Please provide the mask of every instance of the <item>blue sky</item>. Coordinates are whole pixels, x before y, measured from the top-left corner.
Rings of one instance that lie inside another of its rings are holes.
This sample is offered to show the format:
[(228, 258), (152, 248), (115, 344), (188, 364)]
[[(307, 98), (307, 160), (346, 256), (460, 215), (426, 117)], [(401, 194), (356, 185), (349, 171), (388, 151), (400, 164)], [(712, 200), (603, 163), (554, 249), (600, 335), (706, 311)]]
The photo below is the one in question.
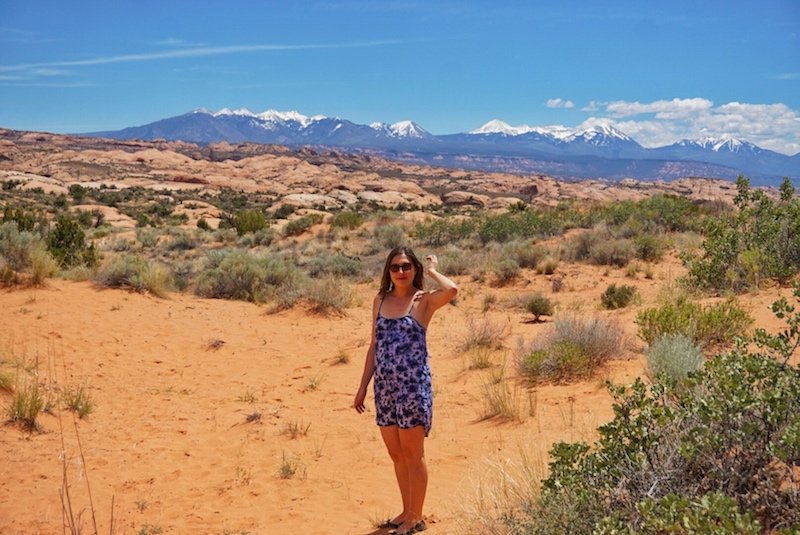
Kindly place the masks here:
[(579, 127), (608, 122), (647, 146), (665, 145), (683, 138), (734, 136), (786, 154), (800, 153), (800, 4), (797, 0), (587, 1), (554, 0), (528, 1), (312, 1), (78, 1), (0, 0), (0, 127), (68, 133), (108, 130), (143, 124), (196, 109), (247, 108), (257, 113), (270, 109), (340, 117), (364, 124), (411, 119), (435, 135), (473, 130), (494, 118), (514, 125)]

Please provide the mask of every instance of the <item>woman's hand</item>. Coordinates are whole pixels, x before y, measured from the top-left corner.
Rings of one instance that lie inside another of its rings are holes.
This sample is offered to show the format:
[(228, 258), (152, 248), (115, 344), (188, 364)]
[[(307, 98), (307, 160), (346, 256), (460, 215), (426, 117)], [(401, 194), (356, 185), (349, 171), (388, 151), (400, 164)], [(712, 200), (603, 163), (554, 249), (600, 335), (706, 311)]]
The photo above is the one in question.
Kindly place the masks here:
[(438, 259), (436, 255), (427, 255), (425, 258), (427, 264), (425, 270), (427, 272), (438, 271)]
[(366, 388), (359, 388), (354, 400), (353, 406), (358, 413), (363, 413), (366, 409), (364, 403), (366, 396)]

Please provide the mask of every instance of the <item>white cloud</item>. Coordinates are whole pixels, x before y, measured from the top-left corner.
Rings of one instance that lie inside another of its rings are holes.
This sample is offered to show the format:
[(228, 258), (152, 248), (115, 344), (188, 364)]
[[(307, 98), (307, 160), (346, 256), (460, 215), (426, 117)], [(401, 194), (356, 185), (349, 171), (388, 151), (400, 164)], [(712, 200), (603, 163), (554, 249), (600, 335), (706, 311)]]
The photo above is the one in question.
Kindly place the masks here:
[(55, 67), (72, 67), (97, 65), (132, 62), (140, 62), (179, 58), (197, 57), (270, 51), (286, 51), (328, 49), (359, 48), (382, 46), (397, 44), (399, 41), (384, 40), (382, 41), (372, 41), (328, 44), (308, 44), (292, 45), (270, 44), (220, 46), (184, 48), (154, 52), (129, 54), (113, 56), (104, 56), (79, 60), (57, 61), (11, 65), (0, 65), (0, 72), (30, 72), (35, 69)]
[(647, 103), (622, 101), (617, 101), (603, 104), (592, 101), (584, 110), (594, 114), (585, 124), (595, 121), (608, 121), (646, 147), (653, 147), (671, 144), (683, 139), (695, 139), (703, 137), (733, 137), (745, 140), (764, 148), (787, 154), (794, 154), (800, 151), (800, 113), (784, 104), (756, 104), (731, 102), (716, 106), (712, 101), (702, 98), (675, 99), (669, 100), (660, 100)]
[(546, 104), (548, 108), (560, 108), (571, 109), (575, 107), (573, 101), (560, 98), (553, 98), (548, 100)]

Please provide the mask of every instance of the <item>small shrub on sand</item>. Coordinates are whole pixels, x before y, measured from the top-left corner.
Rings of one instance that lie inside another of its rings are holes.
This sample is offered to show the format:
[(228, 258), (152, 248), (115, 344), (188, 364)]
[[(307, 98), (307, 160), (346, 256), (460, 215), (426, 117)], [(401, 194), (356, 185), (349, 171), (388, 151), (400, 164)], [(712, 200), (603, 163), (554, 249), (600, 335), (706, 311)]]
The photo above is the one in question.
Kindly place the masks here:
[(520, 266), (515, 259), (507, 256), (502, 256), (491, 261), (491, 271), (496, 275), (496, 283), (501, 285), (509, 283), (518, 277), (520, 272)]
[(311, 312), (318, 314), (323, 314), (336, 313), (341, 314), (352, 304), (353, 298), (353, 290), (351, 285), (345, 280), (341, 278), (332, 276), (327, 276), (320, 279), (312, 279), (307, 281), (303, 286), (301, 292), (302, 297), (309, 303)]
[(527, 298), (524, 307), (526, 311), (534, 316), (534, 321), (539, 322), (541, 316), (551, 316), (553, 313), (555, 308), (551, 300), (540, 293), (536, 293)]
[(702, 352), (687, 335), (677, 333), (665, 335), (656, 340), (646, 351), (646, 359), (649, 375), (654, 378), (662, 374), (680, 385), (684, 383), (689, 373), (697, 371), (702, 367), (704, 360)]
[(81, 385), (67, 388), (63, 391), (62, 396), (63, 401), (66, 408), (74, 412), (82, 419), (89, 415), (94, 409), (94, 403), (86, 386)]
[(363, 267), (360, 259), (340, 254), (334, 254), (332, 255), (326, 255), (315, 258), (308, 263), (307, 270), (311, 277), (318, 277), (321, 275), (333, 275), (343, 277), (354, 277), (361, 274)]
[(635, 287), (631, 285), (620, 285), (618, 286), (614, 283), (612, 283), (601, 296), (601, 303), (603, 307), (608, 310), (613, 310), (626, 307), (632, 303), (637, 294), (637, 291)]
[(234, 299), (255, 302), (262, 302), (275, 293), (277, 288), (281, 288), (283, 293), (291, 293), (291, 287), (301, 281), (301, 273), (294, 264), (282, 259), (270, 256), (262, 257), (239, 251), (217, 251), (209, 253), (206, 266), (198, 277), (195, 292), (203, 297)]
[(37, 384), (31, 383), (14, 392), (7, 414), (10, 422), (21, 426), (28, 431), (33, 431), (38, 429), (38, 424), (37, 419), (39, 415), (45, 407), (46, 401)]
[(36, 233), (32, 231), (22, 231), (18, 230), (17, 223), (12, 221), (0, 224), (0, 258), (10, 270), (21, 272), (26, 270), (30, 267), (31, 261), (31, 256), (36, 249), (43, 247), (43, 243), (41, 237)]
[(550, 256), (546, 256), (546, 257), (536, 264), (536, 272), (540, 274), (551, 275), (555, 272), (558, 266), (558, 260)]
[(307, 436), (312, 423), (306, 423), (301, 420), (294, 420), (285, 424), (281, 433), (283, 435), (293, 440), (298, 438)]
[(470, 316), (467, 321), (467, 330), (459, 344), (459, 347), (463, 352), (475, 348), (481, 348), (498, 349), (502, 347), (504, 339), (508, 336), (510, 329), (509, 323), (491, 320), (488, 316), (484, 316), (478, 320)]
[(510, 387), (507, 381), (490, 381), (484, 383), (483, 387), (484, 403), (484, 407), (481, 417), (482, 419), (499, 418), (510, 421), (520, 422), (524, 419), (520, 401), (519, 389)]
[(236, 213), (233, 219), (233, 226), (236, 230), (238, 235), (242, 236), (248, 233), (253, 233), (266, 228), (268, 224), (266, 218), (262, 212), (254, 210), (244, 210)]
[(299, 465), (297, 461), (294, 460), (287, 456), (285, 452), (282, 455), (282, 459), (278, 474), (281, 479), (290, 479), (294, 477), (299, 469)]
[(0, 370), (0, 392), (10, 393), (13, 392), (15, 383), (13, 375), (9, 372)]
[(551, 381), (563, 382), (591, 375), (597, 368), (619, 353), (623, 338), (623, 330), (614, 322), (605, 318), (566, 315), (556, 317), (549, 330), (542, 336), (527, 344), (520, 340), (516, 352), (516, 362), (520, 372), (534, 382)]
[(589, 260), (592, 264), (625, 267), (634, 256), (634, 250), (630, 241), (622, 239), (613, 239), (600, 241), (593, 245), (590, 251)]
[(172, 273), (165, 266), (154, 263), (139, 255), (127, 255), (117, 258), (105, 267), (100, 269), (95, 276), (95, 281), (102, 286), (114, 288), (129, 288), (141, 292), (148, 292), (158, 297), (167, 297), (169, 289), (173, 287)]

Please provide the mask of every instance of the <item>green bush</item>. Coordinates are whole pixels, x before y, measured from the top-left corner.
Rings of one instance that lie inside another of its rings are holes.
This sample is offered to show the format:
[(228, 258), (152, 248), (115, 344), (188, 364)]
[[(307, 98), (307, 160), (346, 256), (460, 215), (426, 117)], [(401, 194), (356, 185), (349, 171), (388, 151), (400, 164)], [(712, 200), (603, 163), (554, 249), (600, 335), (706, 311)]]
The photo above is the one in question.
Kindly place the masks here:
[(648, 371), (651, 377), (657, 377), (662, 374), (677, 384), (682, 385), (690, 374), (697, 371), (702, 367), (704, 360), (702, 352), (694, 343), (690, 337), (680, 333), (674, 333), (661, 336), (651, 344), (645, 352)]
[(589, 256), (588, 260), (593, 264), (600, 265), (606, 265), (620, 267), (624, 267), (634, 256), (634, 249), (632, 244), (629, 240), (619, 239), (610, 239), (605, 240), (601, 240), (593, 244), (589, 252)]
[(303, 290), (302, 295), (309, 304), (311, 312), (319, 314), (328, 314), (333, 313), (342, 314), (352, 304), (353, 298), (353, 291), (351, 286), (343, 279), (329, 275), (322, 278), (307, 281)]
[(554, 305), (548, 298), (540, 293), (536, 293), (528, 298), (525, 303), (525, 310), (534, 316), (534, 321), (538, 322), (541, 316), (551, 316), (554, 311)]
[(520, 341), (516, 351), (516, 362), (521, 373), (535, 382), (553, 380), (561, 382), (588, 376), (605, 363), (619, 353), (624, 331), (613, 321), (599, 317), (556, 316), (548, 331), (528, 344)]
[(519, 277), (520, 267), (516, 260), (510, 257), (502, 256), (491, 261), (491, 270), (496, 276), (496, 282), (499, 284), (505, 284), (510, 282)]
[(426, 223), (418, 223), (415, 228), (413, 234), (416, 239), (422, 244), (435, 247), (439, 247), (460, 242), (469, 238), (475, 232), (475, 224), (473, 220), (469, 219), (465, 219), (443, 218)]
[(26, 271), (31, 265), (31, 259), (33, 251), (44, 246), (39, 235), (31, 231), (20, 231), (16, 221), (10, 221), (0, 225), (0, 258), (2, 258), (9, 269), (16, 271)]
[(275, 231), (270, 228), (265, 228), (255, 232), (246, 234), (240, 237), (237, 243), (241, 246), (249, 248), (259, 246), (268, 246), (275, 240)]
[[(800, 341), (800, 315), (784, 298), (773, 304), (773, 311), (785, 320), (788, 328), (775, 336), (759, 330), (750, 345), (742, 341), (732, 352), (714, 356), (695, 372), (688, 375), (682, 388), (663, 374), (649, 387), (639, 378), (629, 387), (611, 386), (614, 419), (598, 428), (599, 437), (591, 447), (583, 442), (555, 444), (550, 452), (549, 476), (538, 486), (531, 480), (517, 486), (513, 499), (497, 510), (494, 533), (547, 534), (551, 533), (598, 534), (724, 534), (797, 533), (800, 529), (800, 491), (793, 476), (800, 467), (800, 370), (788, 362)], [(795, 298), (800, 302), (800, 288), (795, 289)]]
[(791, 183), (786, 181), (779, 201), (774, 201), (761, 190), (751, 190), (748, 179), (741, 176), (737, 182), (738, 193), (734, 201), (738, 211), (731, 216), (725, 215), (710, 218), (705, 228), (705, 238), (700, 255), (684, 252), (682, 259), (688, 270), (687, 281), (691, 286), (704, 290), (743, 292), (750, 288), (757, 288), (763, 280), (772, 279), (782, 284), (787, 282), (800, 272), (800, 200), (783, 193), (790, 191)]
[(220, 251), (209, 253), (207, 264), (198, 276), (195, 292), (202, 297), (223, 298), (259, 302), (263, 302), (273, 295), (280, 288), (291, 288), (301, 280), (301, 274), (295, 265), (285, 260), (274, 257), (259, 257), (239, 251)]
[(752, 323), (752, 319), (747, 312), (738, 307), (732, 299), (704, 307), (697, 303), (692, 302), (683, 294), (673, 300), (665, 303), (659, 307), (647, 309), (640, 312), (635, 321), (639, 328), (638, 333), (640, 338), (650, 344), (663, 335), (678, 333), (688, 336), (696, 343), (702, 345), (726, 344), (734, 341), (737, 336), (743, 336)]
[(45, 407), (45, 399), (38, 386), (35, 381), (23, 387), (18, 389), (13, 393), (11, 401), (7, 408), (8, 420), (12, 423), (18, 424), (28, 431), (33, 431), (39, 429), (38, 418), (39, 415)]
[(321, 214), (314, 213), (305, 215), (297, 219), (288, 222), (284, 228), (284, 236), (296, 236), (303, 233), (312, 227), (312, 226), (321, 222), (323, 217)]
[(390, 250), (407, 244), (405, 231), (401, 226), (394, 224), (382, 224), (375, 227), (374, 234), (375, 238), (381, 247), (384, 249)]
[(633, 247), (635, 252), (635, 256), (640, 259), (647, 262), (657, 262), (661, 260), (669, 245), (664, 237), (651, 234), (644, 234), (633, 237)]
[(47, 245), (49, 250), (61, 267), (67, 268), (80, 265), (93, 266), (98, 263), (98, 256), (93, 244), (87, 246), (84, 230), (76, 220), (66, 215), (60, 215), (55, 226), (47, 237)]
[(266, 218), (262, 212), (254, 210), (243, 210), (236, 213), (233, 220), (233, 226), (239, 236), (259, 231), (266, 228), (268, 225)]
[(335, 214), (331, 222), (331, 228), (341, 228), (349, 230), (353, 230), (359, 228), (364, 222), (364, 217), (360, 213), (352, 211), (343, 211)]
[(610, 310), (618, 309), (626, 307), (632, 303), (637, 294), (637, 291), (635, 287), (631, 285), (622, 285), (618, 286), (612, 282), (601, 296), (601, 303), (604, 308)]
[(98, 270), (94, 278), (95, 282), (104, 287), (117, 288), (129, 288), (141, 292), (148, 292), (158, 297), (168, 297), (168, 292), (174, 285), (172, 274), (165, 266), (155, 263), (139, 255), (126, 255), (115, 259), (107, 265)]
[(333, 275), (341, 277), (353, 277), (361, 274), (363, 267), (360, 259), (339, 254), (328, 255), (315, 258), (308, 264), (307, 269), (309, 275), (316, 278), (322, 275)]
[(208, 231), (212, 230), (209, 223), (208, 222), (205, 218), (201, 217), (202, 218), (199, 218), (196, 224), (197, 228), (204, 231)]
[(30, 211), (21, 208), (8, 205), (4, 209), (2, 223), (16, 223), (18, 231), (23, 232), (35, 232), (42, 234), (46, 232), (48, 226), (46, 216), (40, 212)]

